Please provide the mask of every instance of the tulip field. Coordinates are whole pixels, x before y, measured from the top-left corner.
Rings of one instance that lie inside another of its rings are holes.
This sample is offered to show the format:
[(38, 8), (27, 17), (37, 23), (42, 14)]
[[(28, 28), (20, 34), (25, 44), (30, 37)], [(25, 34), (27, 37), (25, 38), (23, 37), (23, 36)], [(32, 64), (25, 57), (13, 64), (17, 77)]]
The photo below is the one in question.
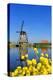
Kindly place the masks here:
[[(33, 48), (33, 51), (34, 51), (34, 57), (32, 59), (29, 58), (30, 55), (32, 54), (33, 55), (33, 53), (30, 54), (27, 54), (25, 56), (21, 56), (21, 59), (22, 61), (21, 62), (25, 62), (25, 63), (23, 63), (22, 65), (16, 65), (16, 68), (13, 68), (13, 70), (10, 71), (10, 75), (11, 77), (16, 77), (16, 76), (48, 75), (52, 73), (52, 61), (51, 58), (49, 57), (49, 54), (47, 52), (44, 53), (44, 52), (40, 53), (37, 48)], [(38, 57), (38, 59), (35, 57), (35, 54)], [(40, 55), (39, 54), (40, 54)], [(18, 62), (18, 61), (17, 61)], [(16, 63), (16, 62), (15, 62)], [(18, 63), (17, 63), (18, 64)]]

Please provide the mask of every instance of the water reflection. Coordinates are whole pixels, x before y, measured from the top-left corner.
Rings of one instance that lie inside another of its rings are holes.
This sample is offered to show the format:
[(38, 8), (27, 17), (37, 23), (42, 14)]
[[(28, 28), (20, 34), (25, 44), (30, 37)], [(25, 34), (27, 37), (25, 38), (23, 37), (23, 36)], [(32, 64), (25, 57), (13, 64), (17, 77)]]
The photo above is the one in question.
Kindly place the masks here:
[[(19, 64), (21, 67), (21, 63), (19, 57), (19, 49), (17, 48), (10, 48), (10, 54), (9, 52), (10, 56), (10, 69), (11, 71), (14, 70)], [(35, 58), (38, 62), (39, 58), (40, 54), (41, 56), (41, 49), (38, 49), (39, 55), (38, 57), (37, 55), (32, 48), (29, 48), (28, 51), (28, 59), (32, 59)], [(49, 56), (50, 59), (51, 57), (51, 50), (50, 47), (47, 51), (47, 52)]]

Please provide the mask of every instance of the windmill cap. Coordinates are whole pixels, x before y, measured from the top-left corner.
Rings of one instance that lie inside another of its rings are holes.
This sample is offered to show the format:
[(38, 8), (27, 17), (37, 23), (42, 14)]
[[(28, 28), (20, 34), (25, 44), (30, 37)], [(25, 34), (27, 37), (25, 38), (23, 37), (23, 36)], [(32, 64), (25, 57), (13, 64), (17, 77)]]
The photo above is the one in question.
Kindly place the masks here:
[(26, 32), (25, 31), (21, 31), (20, 34), (20, 35), (24, 34), (22, 35), (26, 35)]

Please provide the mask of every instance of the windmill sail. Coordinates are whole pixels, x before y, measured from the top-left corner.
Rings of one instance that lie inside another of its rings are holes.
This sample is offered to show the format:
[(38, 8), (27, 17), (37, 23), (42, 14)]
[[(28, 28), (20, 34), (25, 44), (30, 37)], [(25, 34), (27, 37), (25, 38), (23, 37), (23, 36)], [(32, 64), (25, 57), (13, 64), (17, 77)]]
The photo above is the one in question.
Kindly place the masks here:
[(24, 21), (23, 19), (21, 27), (21, 32), (23, 29)]

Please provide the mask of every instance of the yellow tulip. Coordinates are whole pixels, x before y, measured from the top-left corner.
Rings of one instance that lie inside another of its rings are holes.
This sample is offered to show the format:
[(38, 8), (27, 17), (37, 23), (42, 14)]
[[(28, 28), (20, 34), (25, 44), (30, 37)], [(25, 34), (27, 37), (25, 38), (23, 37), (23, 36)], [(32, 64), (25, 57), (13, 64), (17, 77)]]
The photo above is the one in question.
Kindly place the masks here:
[(41, 69), (40, 73), (41, 71), (41, 74), (46, 75), (48, 74), (47, 70), (44, 65), (42, 65)]
[(26, 54), (25, 57), (28, 58), (28, 54)]
[(22, 70), (18, 70), (18, 74), (21, 74), (22, 72)]
[(25, 67), (21, 68), (24, 70), (25, 70)]
[(30, 71), (28, 69), (26, 72), (26, 76), (30, 76)]
[(47, 69), (47, 71), (49, 74), (53, 72), (52, 71), (51, 67)]
[(52, 68), (51, 65), (47, 64), (49, 65), (46, 66), (48, 73), (51, 73), (52, 72)]
[(44, 53), (40, 53), (42, 54), (40, 55), (44, 57)]
[(21, 66), (19, 66), (18, 65), (17, 70), (21, 70)]
[(48, 73), (45, 69), (42, 74), (45, 75), (49, 74)]
[(43, 64), (47, 64), (46, 65), (48, 64), (48, 59), (46, 58), (44, 58)]
[(11, 75), (13, 78), (15, 75), (13, 71)]
[(47, 63), (46, 68), (50, 68), (50, 65), (48, 64)]
[(32, 65), (32, 61), (31, 60), (27, 60), (27, 64), (28, 66)]
[(48, 54), (46, 52), (45, 56), (48, 57)]
[(25, 71), (26, 70), (29, 68), (25, 67)]
[(37, 68), (33, 67), (33, 72), (38, 72)]
[(38, 49), (36, 48), (34, 48), (34, 50), (37, 54), (38, 53)]
[(37, 51), (37, 48), (34, 48), (34, 51)]
[(18, 71), (17, 68), (14, 72), (15, 76), (18, 75)]
[(37, 65), (37, 69), (40, 70), (40, 69), (42, 65), (43, 64), (39, 63)]
[(32, 72), (33, 70), (32, 64), (30, 67), (29, 65), (29, 71)]
[(44, 57), (40, 57), (40, 62), (43, 62), (44, 61)]
[(22, 72), (22, 75), (26, 75), (24, 74), (26, 73), (24, 69)]
[(32, 64), (34, 65), (38, 64), (37, 63), (36, 59), (32, 59)]
[(21, 59), (24, 60), (25, 58), (25, 56), (21, 56)]
[(45, 69), (45, 66), (43, 64), (41, 67), (41, 70)]
[(40, 62), (43, 62), (41, 63), (47, 65), (48, 63), (48, 59), (44, 57), (40, 57)]
[(34, 67), (33, 68), (33, 75), (34, 75), (38, 74), (38, 70)]
[(26, 66), (22, 68), (24, 69), (23, 70), (27, 71), (28, 69), (28, 67)]

